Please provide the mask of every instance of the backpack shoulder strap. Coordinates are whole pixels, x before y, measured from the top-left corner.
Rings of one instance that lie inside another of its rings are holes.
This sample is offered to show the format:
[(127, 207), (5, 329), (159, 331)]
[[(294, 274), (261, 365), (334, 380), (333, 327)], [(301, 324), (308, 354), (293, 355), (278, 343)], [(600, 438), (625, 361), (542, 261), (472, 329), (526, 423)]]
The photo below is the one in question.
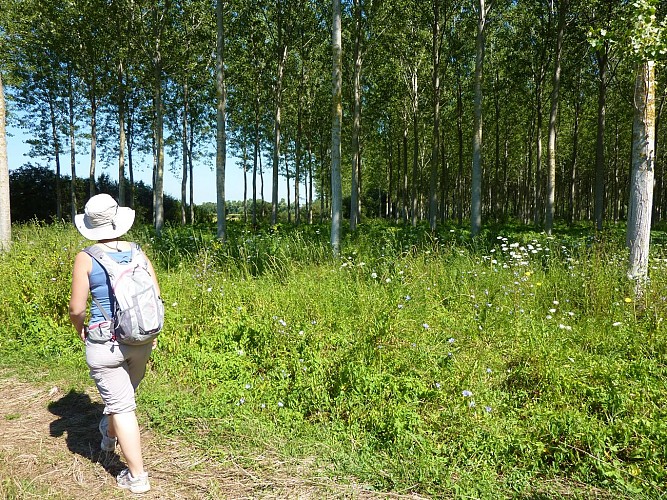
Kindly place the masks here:
[(107, 274), (111, 277), (116, 275), (115, 271), (114, 273), (116, 262), (111, 258), (101, 249), (94, 245), (85, 248), (83, 251), (87, 253), (97, 261)]

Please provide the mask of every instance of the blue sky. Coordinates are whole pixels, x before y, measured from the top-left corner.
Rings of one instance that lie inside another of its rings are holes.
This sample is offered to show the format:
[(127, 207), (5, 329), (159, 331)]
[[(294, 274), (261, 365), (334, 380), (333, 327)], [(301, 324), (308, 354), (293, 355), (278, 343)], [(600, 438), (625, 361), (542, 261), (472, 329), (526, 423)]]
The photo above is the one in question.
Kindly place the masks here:
[[(28, 157), (29, 146), (25, 142), (27, 138), (21, 129), (7, 124), (7, 136), (8, 164), (10, 171), (17, 169), (26, 163), (30, 163), (43, 165), (47, 164), (46, 160)], [(209, 159), (207, 164), (194, 164), (194, 203), (216, 202), (216, 180), (213, 168), (213, 159)], [(227, 156), (225, 195), (227, 200), (243, 200), (243, 176), (235, 158)], [(180, 172), (177, 176), (169, 170), (170, 158), (166, 159), (164, 192), (175, 198), (180, 200), (181, 180)], [(133, 156), (135, 168), (134, 176), (136, 180), (143, 180), (147, 185), (152, 185), (152, 158), (142, 158), (138, 162)], [(87, 177), (90, 166), (90, 155), (81, 148), (76, 153), (76, 172), (78, 177)], [(118, 164), (116, 159), (109, 164), (102, 164), (98, 157), (97, 168), (97, 174), (106, 173), (114, 180), (118, 180)], [(67, 176), (71, 175), (69, 151), (69, 147), (66, 154), (61, 154), (61, 173)], [(271, 200), (271, 173), (264, 171), (264, 194), (267, 201)], [(279, 198), (286, 197), (285, 179), (280, 178)], [(252, 198), (251, 181), (251, 176), (248, 174), (248, 198)], [(46, 165), (55, 170), (55, 165)], [(258, 175), (258, 198), (259, 196), (259, 179)]]

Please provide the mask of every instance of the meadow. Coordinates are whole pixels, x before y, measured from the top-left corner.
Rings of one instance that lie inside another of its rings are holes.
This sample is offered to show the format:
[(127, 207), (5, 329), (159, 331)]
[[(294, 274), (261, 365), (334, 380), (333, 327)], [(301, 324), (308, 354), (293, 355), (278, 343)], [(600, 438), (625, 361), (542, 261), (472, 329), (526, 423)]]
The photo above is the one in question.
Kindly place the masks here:
[[(232, 220), (225, 245), (214, 239), (214, 227), (169, 227), (157, 238), (150, 228), (134, 228), (129, 236), (142, 244), (158, 269), (166, 310), (166, 324), (140, 392), (140, 418), (156, 432), (181, 436), (222, 462), (231, 457), (252, 469), (253, 458), (269, 450), (283, 460), (307, 460), (322, 474), (359, 480), (375, 489), (437, 497), (508, 498), (655, 498), (667, 494), (667, 336), (667, 237), (660, 231), (653, 232), (649, 285), (639, 300), (626, 276), (627, 253), (622, 226), (596, 233), (590, 228), (557, 228), (553, 237), (517, 225), (488, 228), (474, 240), (463, 228), (443, 227), (438, 232), (372, 221), (343, 236), (341, 258), (331, 256), (328, 226), (273, 226), (254, 231)], [(0, 257), (0, 363), (27, 378), (39, 377), (41, 367), (76, 384), (89, 383), (81, 346), (69, 322), (67, 311), (72, 259), (87, 244), (69, 224), (28, 224), (15, 226), (12, 251)]]

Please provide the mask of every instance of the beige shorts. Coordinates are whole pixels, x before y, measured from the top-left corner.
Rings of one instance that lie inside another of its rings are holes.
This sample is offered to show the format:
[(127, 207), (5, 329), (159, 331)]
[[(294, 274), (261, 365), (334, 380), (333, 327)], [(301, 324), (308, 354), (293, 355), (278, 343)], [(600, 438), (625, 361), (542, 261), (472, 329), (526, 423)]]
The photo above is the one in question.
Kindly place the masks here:
[(110, 341), (103, 343), (97, 343), (86, 340), (86, 361), (90, 370), (90, 376), (94, 381), (105, 405), (104, 414), (127, 413), (136, 409), (135, 392), (146, 372), (146, 365), (152, 351), (152, 343), (138, 346), (118, 344), (117, 342)]

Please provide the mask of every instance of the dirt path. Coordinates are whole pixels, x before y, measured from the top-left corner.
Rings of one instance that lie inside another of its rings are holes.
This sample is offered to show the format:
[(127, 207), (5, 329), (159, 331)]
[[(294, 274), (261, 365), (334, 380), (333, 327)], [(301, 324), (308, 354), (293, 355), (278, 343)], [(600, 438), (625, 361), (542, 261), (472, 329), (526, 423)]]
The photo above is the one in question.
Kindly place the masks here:
[[(95, 390), (65, 393), (57, 386), (47, 387), (21, 382), (0, 372), (0, 499), (102, 499), (125, 498), (136, 496), (115, 486), (115, 475), (124, 467), (122, 453), (107, 454), (100, 451), (97, 424), (103, 407)], [(419, 498), (415, 496), (385, 494), (379, 495), (357, 484), (338, 484), (306, 464), (299, 466), (270, 462), (266, 475), (246, 470), (238, 465), (223, 465), (211, 460), (177, 440), (167, 440), (142, 428), (144, 459), (150, 474), (152, 491), (136, 497), (144, 499), (308, 499), (341, 498), (369, 499), (384, 498)]]

